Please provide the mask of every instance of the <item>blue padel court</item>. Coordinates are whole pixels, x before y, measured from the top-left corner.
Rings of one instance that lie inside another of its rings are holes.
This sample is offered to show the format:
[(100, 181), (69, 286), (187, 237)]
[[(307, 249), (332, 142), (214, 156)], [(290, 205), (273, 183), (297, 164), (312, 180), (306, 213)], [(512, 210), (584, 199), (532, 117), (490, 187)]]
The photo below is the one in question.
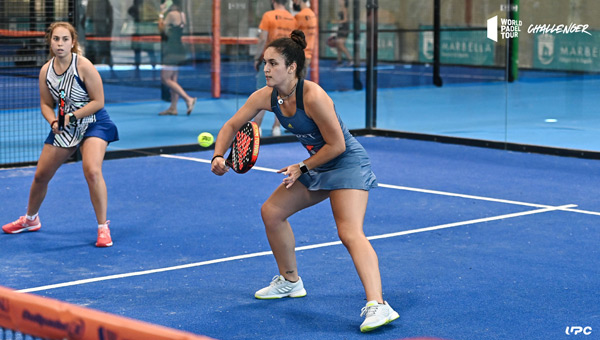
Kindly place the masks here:
[[(277, 170), (307, 157), (299, 143), (263, 144), (255, 168), (243, 176), (231, 172), (220, 178), (210, 172), (211, 151), (106, 160), (103, 167), (109, 195), (108, 213), (114, 244), (113, 248), (95, 249), (96, 224), (80, 162), (63, 164), (52, 181), (40, 212), (42, 227), (38, 232), (14, 235), (0, 234), (4, 262), (0, 266), (0, 285), (139, 320), (220, 339), (398, 339), (424, 337), (452, 340), (511, 339), (569, 339), (568, 327), (581, 326), (592, 330), (589, 340), (600, 330), (598, 315), (600, 278), (598, 266), (600, 235), (600, 199), (598, 193), (600, 161), (522, 153), (413, 140), (366, 136), (358, 138), (369, 154), (381, 187), (371, 191), (364, 229), (378, 254), (385, 298), (400, 315), (399, 319), (367, 335), (360, 333), (360, 309), (365, 305), (364, 292), (350, 257), (338, 238), (328, 200), (289, 218), (295, 233), (299, 271), (308, 294), (303, 298), (266, 301), (254, 299), (254, 292), (267, 285), (278, 271), (262, 226), (260, 206), (284, 177)], [(0, 181), (3, 191), (0, 219), (5, 224), (24, 214), (35, 167), (0, 169)]]

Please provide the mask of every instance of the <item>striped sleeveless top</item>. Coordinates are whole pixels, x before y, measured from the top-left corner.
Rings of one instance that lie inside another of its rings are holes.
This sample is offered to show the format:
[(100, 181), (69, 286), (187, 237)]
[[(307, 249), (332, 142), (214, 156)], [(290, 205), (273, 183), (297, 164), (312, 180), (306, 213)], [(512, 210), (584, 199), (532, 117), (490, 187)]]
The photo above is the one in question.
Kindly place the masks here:
[[(55, 103), (59, 103), (59, 92), (64, 91), (66, 95), (65, 106), (65, 114), (74, 112), (89, 103), (90, 99), (84, 83), (80, 78), (77, 69), (78, 54), (72, 52), (72, 59), (71, 63), (65, 72), (60, 75), (56, 73), (54, 66), (55, 57), (51, 59), (46, 76), (46, 83)], [(82, 140), (89, 124), (96, 122), (96, 113), (77, 120), (77, 124), (71, 124), (60, 134), (55, 135), (53, 145), (61, 147), (70, 147), (78, 145)]]
[[(65, 114), (73, 112), (84, 106), (91, 101), (84, 83), (80, 78), (77, 69), (78, 54), (72, 52), (72, 60), (68, 69), (62, 74), (57, 74), (54, 68), (54, 62), (55, 58), (52, 58), (46, 76), (46, 83), (55, 102), (59, 103), (59, 94), (61, 90), (65, 91), (66, 97)], [(78, 124), (88, 124), (96, 121), (95, 113), (91, 115), (78, 120)]]

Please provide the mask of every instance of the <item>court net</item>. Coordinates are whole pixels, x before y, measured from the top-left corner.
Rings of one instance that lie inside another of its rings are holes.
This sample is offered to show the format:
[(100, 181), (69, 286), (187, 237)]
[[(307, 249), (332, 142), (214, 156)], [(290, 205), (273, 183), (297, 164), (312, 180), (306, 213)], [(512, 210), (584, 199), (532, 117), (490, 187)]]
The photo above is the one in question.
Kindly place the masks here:
[(209, 340), (210, 338), (190, 333), (106, 313), (47, 298), (25, 293), (19, 293), (7, 288), (0, 287), (0, 339), (23, 340), (35, 339), (52, 340), (66, 339), (71, 340), (133, 340), (137, 339), (170, 340)]

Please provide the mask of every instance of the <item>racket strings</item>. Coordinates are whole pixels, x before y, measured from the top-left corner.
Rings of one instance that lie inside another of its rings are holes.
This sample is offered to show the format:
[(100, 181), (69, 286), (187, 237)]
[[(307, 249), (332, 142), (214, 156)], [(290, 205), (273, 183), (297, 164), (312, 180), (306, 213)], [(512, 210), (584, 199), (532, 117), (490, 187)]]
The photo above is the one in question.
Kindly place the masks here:
[(232, 158), (233, 163), (238, 170), (241, 170), (244, 165), (248, 163), (250, 159), (250, 155), (249, 151), (250, 149), (251, 139), (248, 135), (248, 129), (243, 129), (242, 131), (238, 131), (236, 135), (236, 145), (235, 152)]

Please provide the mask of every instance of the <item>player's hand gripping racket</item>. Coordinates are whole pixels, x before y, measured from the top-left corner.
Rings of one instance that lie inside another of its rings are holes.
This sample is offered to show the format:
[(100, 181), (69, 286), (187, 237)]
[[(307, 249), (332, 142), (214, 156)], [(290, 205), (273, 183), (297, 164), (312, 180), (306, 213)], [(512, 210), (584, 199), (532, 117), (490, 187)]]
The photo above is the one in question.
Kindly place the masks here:
[(244, 173), (250, 170), (254, 165), (257, 159), (260, 145), (260, 134), (258, 125), (254, 122), (251, 121), (244, 124), (235, 135), (229, 155), (224, 163), (237, 173)]
[(66, 95), (64, 90), (60, 90), (59, 95), (58, 119), (58, 127), (59, 131), (64, 131), (65, 113)]

